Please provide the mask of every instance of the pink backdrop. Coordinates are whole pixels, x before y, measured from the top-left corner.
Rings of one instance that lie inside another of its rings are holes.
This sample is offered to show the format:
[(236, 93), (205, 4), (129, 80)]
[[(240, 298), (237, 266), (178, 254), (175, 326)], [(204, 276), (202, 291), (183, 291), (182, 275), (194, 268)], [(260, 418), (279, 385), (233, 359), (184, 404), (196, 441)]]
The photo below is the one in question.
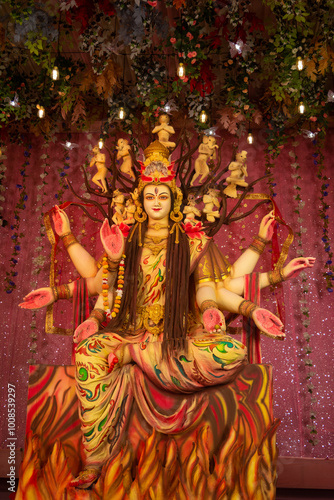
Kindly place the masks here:
[[(263, 362), (273, 364), (275, 381), (274, 416), (282, 421), (278, 434), (279, 454), (291, 457), (334, 458), (333, 433), (333, 362), (333, 295), (326, 290), (326, 281), (322, 278), (323, 266), (327, 259), (322, 242), (322, 221), (318, 213), (321, 182), (317, 177), (317, 167), (314, 163), (315, 146), (310, 139), (298, 138), (298, 145), (290, 143), (284, 147), (276, 161), (274, 170), (276, 201), (286, 221), (296, 230), (302, 227), (302, 240), (305, 256), (317, 256), (316, 266), (309, 274), (305, 306), (310, 309), (310, 326), (306, 329), (302, 325), (304, 317), (301, 313), (302, 288), (300, 278), (284, 284), (286, 342), (275, 341), (262, 337)], [(18, 200), (23, 179), (21, 173), (24, 160), (30, 161), (26, 168), (26, 187), (28, 198), (25, 202), (25, 209), (20, 210), (20, 248), (15, 278), (16, 288), (10, 295), (1, 287), (1, 315), (3, 322), (1, 376), (1, 408), (5, 415), (1, 419), (1, 447), (6, 448), (7, 428), (7, 383), (16, 385), (16, 417), (17, 447), (23, 446), (24, 441), (28, 370), (28, 360), (32, 358), (38, 363), (62, 365), (70, 363), (71, 338), (57, 335), (47, 335), (44, 330), (45, 310), (36, 313), (36, 354), (31, 356), (31, 312), (18, 309), (18, 304), (31, 289), (49, 285), (50, 245), (46, 236), (39, 241), (40, 214), (51, 208), (57, 201), (55, 196), (59, 189), (59, 177), (67, 155), (69, 167), (66, 171), (76, 188), (82, 188), (83, 178), (80, 169), (97, 137), (87, 134), (76, 134), (71, 139), (81, 146), (67, 154), (61, 143), (65, 142), (64, 135), (58, 135), (48, 148), (43, 147), (43, 140), (25, 136), (25, 144), (31, 144), (31, 149), (9, 144), (3, 150), (3, 164), (7, 169), (3, 180), (5, 201), (0, 202), (3, 207), (2, 215), (10, 223), (1, 230), (1, 277), (5, 278), (14, 245), (11, 226), (14, 222), (13, 214)], [(266, 209), (262, 208), (247, 219), (222, 229), (215, 239), (232, 261), (249, 244)], [(239, 149), (247, 149), (249, 179), (254, 180), (265, 173), (265, 144), (261, 130), (255, 136), (255, 143), (252, 147), (240, 140)], [(291, 150), (296, 153), (301, 167), (301, 198), (305, 203), (301, 222), (293, 211), (297, 208), (295, 182), (291, 177), (296, 171), (292, 166)], [(311, 381), (306, 381), (305, 354), (306, 342), (303, 334), (305, 330), (311, 335), (310, 346), (313, 352), (307, 357), (312, 359), (314, 376)], [(334, 136), (331, 131), (326, 138), (325, 151), (326, 175), (331, 178)], [(309, 442), (310, 410), (314, 411), (318, 445), (312, 446)], [(329, 219), (331, 223), (331, 237), (333, 242), (333, 185), (328, 188)], [(81, 234), (86, 245), (94, 245), (97, 229), (89, 225), (89, 236)], [(230, 161), (233, 141), (228, 138), (223, 148), (226, 165)], [(262, 304), (274, 311), (272, 296), (268, 290), (263, 295)], [(271, 255), (267, 250), (258, 268), (269, 269)], [(84, 222), (80, 213), (72, 225), (77, 236)], [(67, 313), (59, 311), (58, 324), (68, 328)], [(268, 192), (267, 182), (263, 181), (256, 187), (256, 192)], [(295, 241), (290, 248), (289, 259), (298, 255)], [(316, 399), (311, 406), (311, 397), (306, 386), (313, 383), (313, 395)], [(69, 191), (65, 191), (63, 201), (74, 199)], [(47, 184), (44, 189), (40, 188), (44, 172)], [(253, 202), (245, 200), (246, 208), (252, 207)], [(46, 167), (43, 156), (47, 153), (49, 157)], [(29, 158), (24, 155), (25, 150), (30, 152)], [(41, 272), (35, 274), (37, 267)]]

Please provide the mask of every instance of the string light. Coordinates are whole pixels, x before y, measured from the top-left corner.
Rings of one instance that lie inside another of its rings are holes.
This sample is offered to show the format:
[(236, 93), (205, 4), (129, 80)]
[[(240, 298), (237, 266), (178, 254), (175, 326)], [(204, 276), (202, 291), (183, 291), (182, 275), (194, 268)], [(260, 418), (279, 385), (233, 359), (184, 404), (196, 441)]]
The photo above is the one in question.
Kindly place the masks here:
[(251, 132), (249, 131), (247, 138), (247, 143), (249, 144), (253, 144), (254, 140), (254, 138)]
[(204, 123), (202, 124), (206, 123), (207, 119), (208, 118), (206, 113), (204, 109), (203, 109), (200, 114), (200, 117), (199, 118), (201, 123)]
[(101, 135), (98, 142), (98, 146), (100, 150), (103, 148), (104, 144), (104, 140), (102, 136)]
[(65, 143), (65, 147), (69, 149), (71, 149), (72, 143), (70, 141), (66, 141)]
[(169, 104), (167, 103), (166, 103), (163, 109), (166, 113), (169, 113), (170, 109), (171, 109)]
[(118, 117), (121, 121), (122, 120), (125, 118), (125, 112), (124, 107), (120, 107), (118, 113)]
[(40, 119), (44, 118), (45, 116), (45, 108), (43, 106), (37, 105), (38, 110), (37, 114)]
[(59, 79), (59, 70), (57, 66), (55, 66), (52, 70), (52, 79), (55, 81)]
[(177, 70), (177, 74), (179, 77), (180, 78), (184, 78), (185, 76), (185, 67), (183, 63), (181, 62), (180, 62)]
[(304, 106), (303, 102), (300, 102), (298, 108), (298, 110), (300, 114), (304, 114), (305, 110), (305, 106)]
[(297, 60), (297, 69), (300, 71), (302, 71), (304, 67), (304, 65), (303, 61), (301, 57), (298, 57)]

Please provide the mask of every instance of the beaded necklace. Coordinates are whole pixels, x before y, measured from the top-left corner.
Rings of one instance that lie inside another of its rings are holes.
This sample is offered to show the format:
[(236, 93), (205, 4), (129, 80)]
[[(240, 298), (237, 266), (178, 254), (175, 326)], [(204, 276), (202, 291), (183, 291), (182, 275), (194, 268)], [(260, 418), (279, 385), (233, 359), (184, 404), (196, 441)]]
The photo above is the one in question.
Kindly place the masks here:
[(108, 279), (108, 259), (107, 254), (104, 254), (102, 261), (103, 261), (103, 269), (102, 286), (103, 304), (107, 319), (109, 320), (115, 317), (119, 311), (123, 292), (124, 278), (125, 255), (123, 254), (119, 263), (117, 285), (116, 294), (112, 311), (110, 310), (108, 298), (108, 292), (109, 288)]

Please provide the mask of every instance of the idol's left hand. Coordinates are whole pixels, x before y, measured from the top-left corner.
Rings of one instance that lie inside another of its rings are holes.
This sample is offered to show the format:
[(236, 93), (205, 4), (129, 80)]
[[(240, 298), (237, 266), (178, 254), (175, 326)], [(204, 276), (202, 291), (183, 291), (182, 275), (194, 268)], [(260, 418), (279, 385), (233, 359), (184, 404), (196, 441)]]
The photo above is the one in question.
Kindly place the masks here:
[(314, 265), (316, 259), (312, 257), (307, 257), (309, 258), (296, 258), (290, 261), (288, 265), (283, 269), (283, 275), (285, 279), (290, 279), (298, 276), (300, 272), (308, 268), (312, 268)]

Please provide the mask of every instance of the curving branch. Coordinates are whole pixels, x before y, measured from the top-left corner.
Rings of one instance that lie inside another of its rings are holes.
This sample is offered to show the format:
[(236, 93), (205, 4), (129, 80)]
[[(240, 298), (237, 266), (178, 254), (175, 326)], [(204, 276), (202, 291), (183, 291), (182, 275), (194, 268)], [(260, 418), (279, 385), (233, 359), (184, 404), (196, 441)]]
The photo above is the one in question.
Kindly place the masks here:
[[(94, 200), (89, 200), (89, 203), (94, 205), (101, 213), (103, 216), (103, 218), (108, 218), (107, 214), (102, 205)], [(76, 193), (73, 188), (71, 184), (67, 178), (66, 180), (67, 184), (69, 187), (74, 196), (81, 201), (87, 204), (87, 200)]]

